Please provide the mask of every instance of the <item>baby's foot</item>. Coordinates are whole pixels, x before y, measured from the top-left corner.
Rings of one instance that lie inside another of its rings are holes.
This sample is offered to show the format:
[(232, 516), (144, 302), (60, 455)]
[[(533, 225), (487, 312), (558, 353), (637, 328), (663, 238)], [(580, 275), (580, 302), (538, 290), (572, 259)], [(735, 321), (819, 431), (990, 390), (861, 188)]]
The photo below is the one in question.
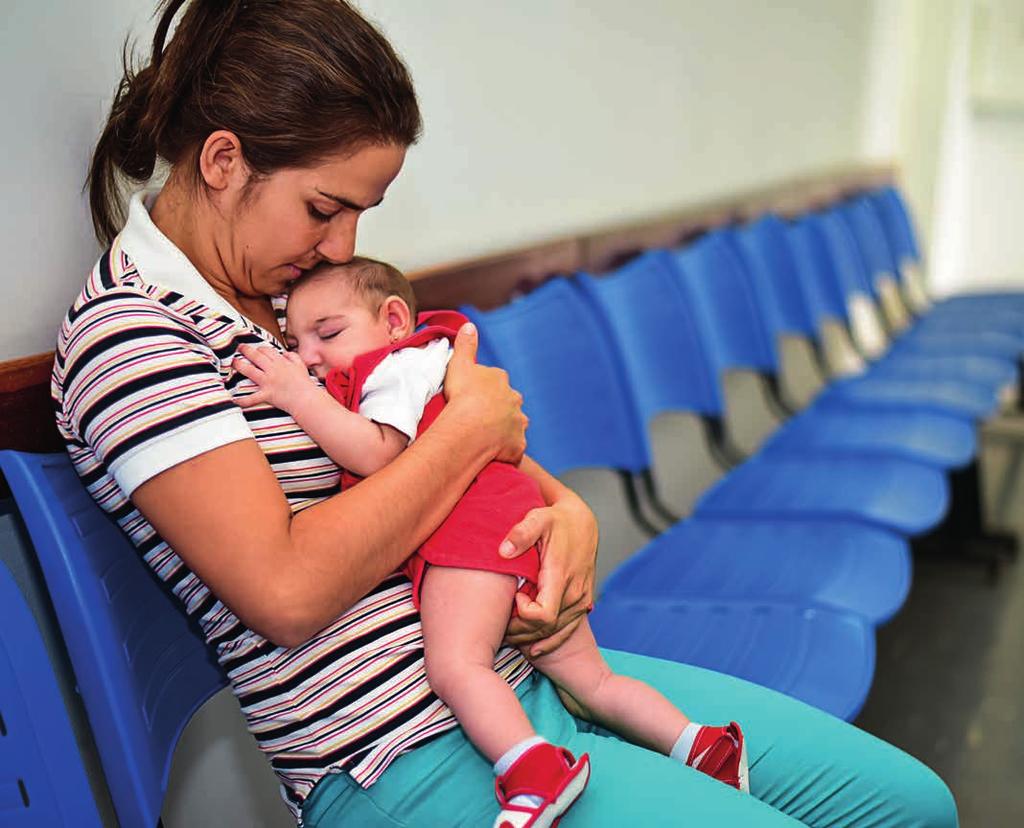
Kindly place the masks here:
[(577, 761), (567, 749), (544, 742), (529, 749), (502, 775), (495, 780), (495, 791), (501, 810), (492, 828), (553, 828), (558, 825), (561, 817), (582, 793), (588, 783), (590, 771), (588, 754), (583, 754)]
[(685, 764), (744, 792), (749, 792), (749, 779), (746, 748), (744, 737), (738, 724), (732, 721), (727, 727), (701, 727), (695, 738)]

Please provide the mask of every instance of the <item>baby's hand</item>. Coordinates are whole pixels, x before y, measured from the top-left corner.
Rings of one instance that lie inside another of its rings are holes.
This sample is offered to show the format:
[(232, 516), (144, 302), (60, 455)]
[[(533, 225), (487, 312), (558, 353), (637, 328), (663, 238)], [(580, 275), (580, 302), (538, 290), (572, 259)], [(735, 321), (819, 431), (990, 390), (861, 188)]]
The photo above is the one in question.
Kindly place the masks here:
[(318, 388), (312, 381), (308, 370), (297, 354), (293, 352), (279, 352), (268, 346), (240, 345), (239, 350), (244, 358), (235, 357), (234, 368), (241, 374), (254, 382), (258, 387), (256, 392), (236, 400), (240, 407), (247, 408), (266, 403), (287, 412), (306, 395)]

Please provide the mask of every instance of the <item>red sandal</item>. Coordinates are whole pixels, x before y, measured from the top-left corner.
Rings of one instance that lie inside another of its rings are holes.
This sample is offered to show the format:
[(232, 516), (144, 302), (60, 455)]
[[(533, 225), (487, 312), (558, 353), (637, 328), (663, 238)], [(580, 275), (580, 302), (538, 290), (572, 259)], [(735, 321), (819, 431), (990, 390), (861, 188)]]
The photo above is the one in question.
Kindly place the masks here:
[[(577, 761), (567, 749), (547, 743), (532, 746), (501, 776), (495, 780), (495, 791), (501, 810), (492, 828), (555, 828), (563, 815), (582, 793), (588, 782), (590, 774), (589, 755), (584, 753)], [(542, 796), (543, 802), (536, 806), (524, 806), (511, 804), (510, 800), (519, 795)]]

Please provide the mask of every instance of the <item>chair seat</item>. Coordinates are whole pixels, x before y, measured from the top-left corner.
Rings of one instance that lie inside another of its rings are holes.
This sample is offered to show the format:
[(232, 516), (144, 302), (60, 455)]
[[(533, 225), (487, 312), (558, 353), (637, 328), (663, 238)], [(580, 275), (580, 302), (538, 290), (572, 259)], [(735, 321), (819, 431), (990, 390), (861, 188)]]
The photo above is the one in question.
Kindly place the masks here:
[(943, 473), (933, 467), (880, 455), (857, 457), (836, 455), (793, 458), (787, 455), (772, 457), (758, 455), (732, 470), (701, 497), (694, 511), (699, 516), (734, 518), (838, 519), (858, 521), (892, 530), (908, 536), (920, 534), (938, 525), (949, 506), (949, 488)]
[(837, 406), (816, 408), (812, 406), (781, 426), (760, 450), (764, 455), (834, 452), (845, 453), (881, 453), (946, 469), (959, 468), (968, 464), (976, 451), (975, 429), (972, 423), (960, 417), (919, 410), (899, 411), (887, 410), (847, 409)]
[(870, 688), (875, 662), (874, 627), (857, 615), (825, 609), (766, 603), (730, 603), (663, 601), (609, 597), (600, 599), (590, 617), (597, 641), (601, 646), (703, 667), (735, 676), (792, 696), (846, 720), (852, 720), (862, 707)]
[(919, 320), (896, 340), (896, 348), (908, 347), (914, 351), (933, 353), (949, 353), (993, 357), (1015, 362), (1024, 351), (1024, 318), (1018, 318), (1016, 314), (1012, 315), (1009, 321), (997, 314), (966, 313), (928, 316)]
[(1015, 363), (1007, 359), (968, 355), (920, 353), (895, 350), (889, 353), (881, 360), (870, 367), (868, 375), (879, 378), (924, 381), (954, 381), (968, 383), (998, 393), (1002, 387), (1016, 382), (1017, 374)]
[(672, 526), (615, 569), (602, 584), (601, 597), (645, 599), (763, 601), (816, 605), (859, 614), (875, 625), (889, 619), (904, 603), (911, 584), (911, 564), (907, 541), (891, 532), (851, 522), (825, 521), (727, 521), (693, 518)]
[(870, 375), (839, 380), (827, 387), (814, 403), (816, 407), (838, 404), (844, 407), (865, 406), (874, 409), (890, 408), (902, 411), (914, 409), (956, 416), (972, 421), (985, 419), (998, 410), (1000, 402), (999, 391), (968, 383), (946, 380), (907, 379), (876, 377), (872, 371)]

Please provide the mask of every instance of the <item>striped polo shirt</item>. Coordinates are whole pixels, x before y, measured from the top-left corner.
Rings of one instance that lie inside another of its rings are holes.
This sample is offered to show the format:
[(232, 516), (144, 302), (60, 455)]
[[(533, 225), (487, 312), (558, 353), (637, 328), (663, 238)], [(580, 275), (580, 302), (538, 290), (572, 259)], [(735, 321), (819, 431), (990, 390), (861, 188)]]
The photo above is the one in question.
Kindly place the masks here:
[[(245, 627), (169, 547), (128, 498), (137, 486), (166, 469), (215, 448), (243, 439), (256, 439), (295, 513), (339, 491), (340, 470), (285, 412), (265, 405), (243, 410), (234, 401), (254, 391), (254, 385), (231, 368), (240, 344), (282, 346), (270, 333), (245, 318), (214, 291), (182, 253), (152, 224), (146, 204), (152, 194), (134, 196), (125, 228), (99, 260), (63, 322), (59, 335), (52, 386), (59, 426), (75, 468), (95, 501), (114, 517), (147, 562), (199, 624), (231, 682), (250, 729), (281, 780), (283, 796), (297, 819), (305, 797), (324, 774), (343, 770), (364, 788), (372, 785), (395, 757), (455, 726), (453, 715), (429, 689), (425, 676), (421, 627), (406, 577), (394, 574), (309, 641), (293, 650), (277, 646)], [(496, 671), (515, 687), (532, 669), (518, 651), (504, 647), (496, 657)], [(285, 302), (275, 301), (280, 319)]]

